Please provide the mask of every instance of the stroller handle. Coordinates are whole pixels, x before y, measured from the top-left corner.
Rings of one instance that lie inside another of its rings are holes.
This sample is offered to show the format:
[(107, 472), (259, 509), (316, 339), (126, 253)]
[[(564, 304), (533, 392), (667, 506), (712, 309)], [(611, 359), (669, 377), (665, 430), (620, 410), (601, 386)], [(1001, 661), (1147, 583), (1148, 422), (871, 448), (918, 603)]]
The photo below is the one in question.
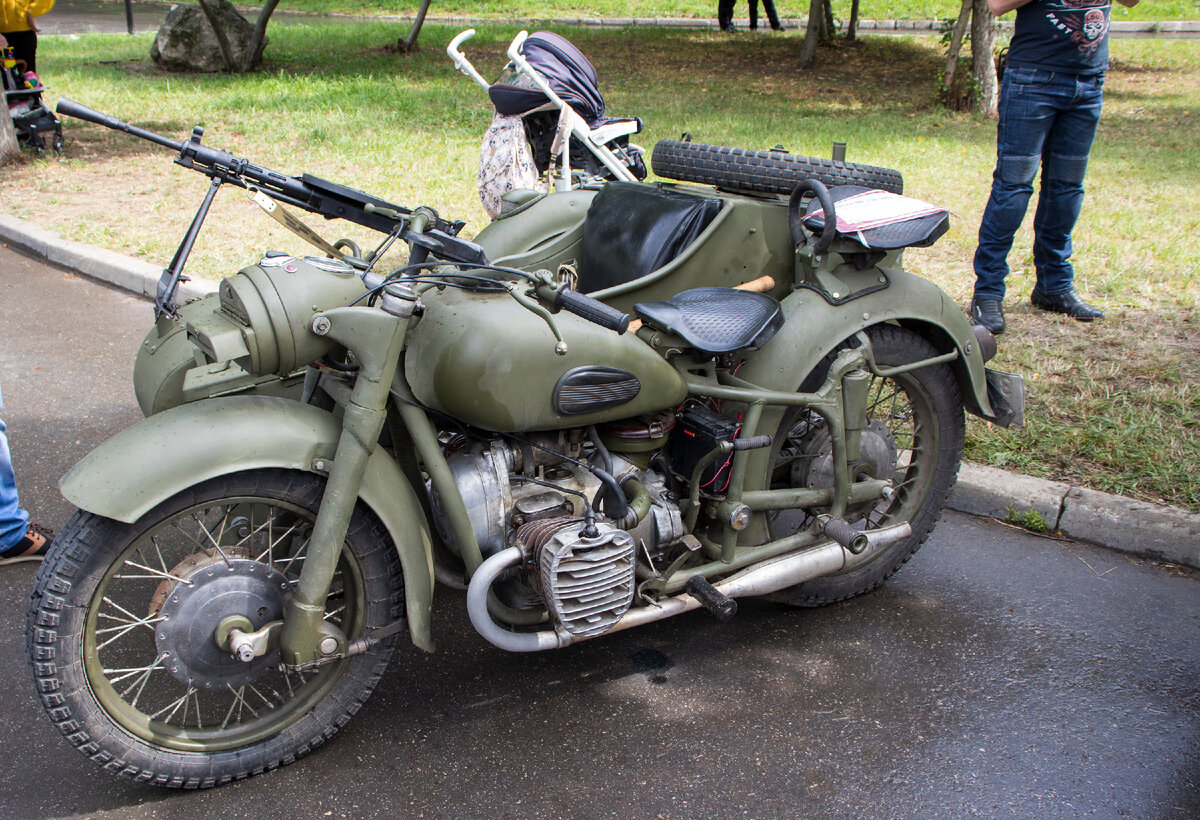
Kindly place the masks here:
[(446, 51), (458, 70), (472, 79), (486, 91), (490, 88), (490, 84), (479, 74), (464, 54), (459, 50), (459, 46), (468, 39), (474, 36), (476, 30), (472, 28), (464, 31), (455, 36), (448, 45)]

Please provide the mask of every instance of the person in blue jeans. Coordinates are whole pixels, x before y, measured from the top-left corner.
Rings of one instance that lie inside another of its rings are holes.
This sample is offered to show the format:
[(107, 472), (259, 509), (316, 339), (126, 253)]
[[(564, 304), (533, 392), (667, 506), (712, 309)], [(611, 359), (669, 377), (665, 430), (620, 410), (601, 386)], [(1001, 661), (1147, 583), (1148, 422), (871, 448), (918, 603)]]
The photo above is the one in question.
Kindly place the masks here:
[[(5, 425), (0, 415), (0, 565), (25, 561), (42, 560), (52, 543), (52, 532), (30, 522), (28, 513), (20, 507), (15, 476), (12, 466)], [(0, 392), (0, 414), (3, 413), (3, 396)]]
[[(1033, 255), (1037, 279), (1030, 298), (1036, 308), (1061, 313), (1086, 323), (1103, 317), (1105, 313), (1081, 299), (1073, 287), (1072, 234), (1084, 196), (1083, 180), (1102, 105), (1104, 79), (1108, 64), (1108, 41), (1111, 0), (988, 0), (991, 11), (998, 16), (1016, 9), (1016, 21), (1000, 89), (997, 160), (991, 192), (980, 226), (974, 265), (976, 279), (971, 307), (971, 320), (996, 334), (1005, 331), (1003, 304), (1008, 267), (1007, 260), (1016, 233), (1025, 216), (1039, 167), (1042, 178), (1035, 212)], [(1140, 0), (1117, 0), (1128, 8)]]

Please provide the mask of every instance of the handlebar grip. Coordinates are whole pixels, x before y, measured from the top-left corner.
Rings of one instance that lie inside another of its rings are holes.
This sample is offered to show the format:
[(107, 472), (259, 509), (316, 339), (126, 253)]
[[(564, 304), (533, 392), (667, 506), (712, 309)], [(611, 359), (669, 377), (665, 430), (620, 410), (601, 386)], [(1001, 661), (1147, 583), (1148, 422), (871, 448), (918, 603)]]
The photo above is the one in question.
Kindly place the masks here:
[(564, 288), (557, 291), (554, 300), (554, 307), (565, 310), (589, 321), (622, 334), (629, 328), (630, 316), (591, 297), (573, 290)]
[(772, 444), (772, 436), (764, 435), (753, 436), (742, 439), (736, 439), (732, 442), (734, 451), (738, 451), (756, 449), (768, 447)]

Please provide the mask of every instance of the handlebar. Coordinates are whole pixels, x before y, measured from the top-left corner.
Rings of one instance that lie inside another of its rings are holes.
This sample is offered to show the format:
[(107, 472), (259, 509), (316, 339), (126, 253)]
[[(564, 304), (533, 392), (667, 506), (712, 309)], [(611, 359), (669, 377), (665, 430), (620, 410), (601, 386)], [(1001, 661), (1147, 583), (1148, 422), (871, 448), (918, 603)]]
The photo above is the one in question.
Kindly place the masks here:
[(467, 29), (453, 38), (447, 47), (446, 51), (458, 70), (472, 79), (486, 91), (490, 88), (490, 84), (480, 75), (459, 48), (462, 43), (474, 36), (475, 29)]
[(563, 309), (584, 319), (622, 334), (627, 331), (630, 321), (630, 316), (600, 301), (579, 292), (565, 288), (555, 290), (553, 305), (556, 309)]
[(798, 246), (804, 243), (804, 235), (802, 226), (803, 218), (800, 213), (800, 203), (804, 194), (810, 192), (814, 194), (822, 207), (824, 224), (822, 232), (813, 248), (813, 254), (818, 256), (824, 253), (835, 239), (837, 232), (837, 220), (834, 204), (825, 185), (816, 179), (806, 179), (797, 184), (793, 190), (789, 200), (788, 218), (789, 226), (794, 243)]

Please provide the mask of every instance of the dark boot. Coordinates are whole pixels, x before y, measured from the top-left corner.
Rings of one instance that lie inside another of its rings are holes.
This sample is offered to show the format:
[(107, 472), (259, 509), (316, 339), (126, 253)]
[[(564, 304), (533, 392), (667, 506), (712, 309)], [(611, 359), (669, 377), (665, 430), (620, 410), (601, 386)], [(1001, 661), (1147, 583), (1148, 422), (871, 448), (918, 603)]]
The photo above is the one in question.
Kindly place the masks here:
[(1003, 333), (1006, 327), (1002, 302), (998, 300), (976, 298), (972, 300), (970, 314), (971, 322), (985, 328), (995, 335)]
[(1094, 320), (1104, 318), (1104, 312), (1082, 300), (1073, 289), (1059, 294), (1048, 295), (1040, 292), (1036, 285), (1031, 294), (1030, 300), (1033, 305), (1040, 309), (1063, 314), (1082, 322), (1090, 322)]

